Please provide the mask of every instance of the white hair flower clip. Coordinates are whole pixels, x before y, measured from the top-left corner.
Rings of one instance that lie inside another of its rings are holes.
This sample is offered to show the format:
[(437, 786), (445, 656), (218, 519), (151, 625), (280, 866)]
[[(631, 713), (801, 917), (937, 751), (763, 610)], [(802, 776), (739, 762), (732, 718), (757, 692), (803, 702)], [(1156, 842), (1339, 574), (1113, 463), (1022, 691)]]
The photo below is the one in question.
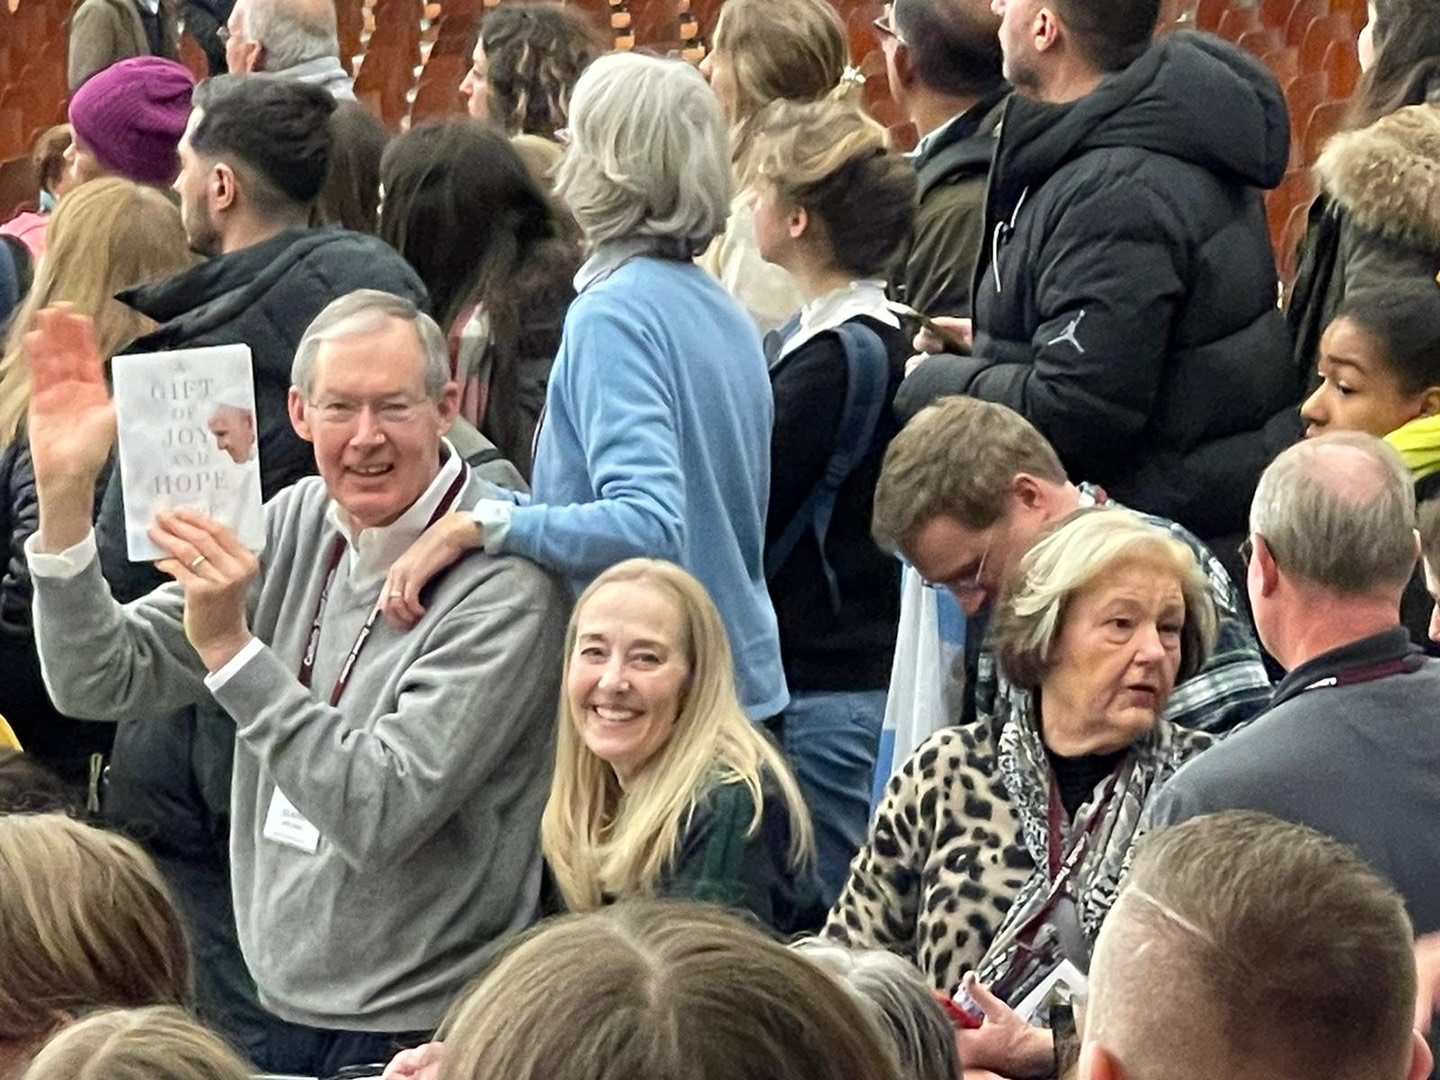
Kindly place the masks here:
[(867, 80), (867, 77), (860, 68), (853, 65), (846, 65), (840, 78), (841, 85), (848, 85), (862, 88)]

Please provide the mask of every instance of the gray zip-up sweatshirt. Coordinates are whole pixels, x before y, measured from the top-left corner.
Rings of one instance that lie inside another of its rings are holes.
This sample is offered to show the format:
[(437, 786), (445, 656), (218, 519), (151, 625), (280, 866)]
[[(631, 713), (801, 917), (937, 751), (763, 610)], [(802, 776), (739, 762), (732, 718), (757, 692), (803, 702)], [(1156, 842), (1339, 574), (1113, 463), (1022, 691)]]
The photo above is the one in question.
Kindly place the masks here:
[[(231, 845), (233, 889), (241, 946), (266, 1006), (288, 1021), (331, 1029), (395, 1033), (433, 1029), (461, 987), (483, 966), (498, 939), (535, 921), (540, 881), (539, 819), (547, 795), (568, 593), (552, 576), (525, 560), (471, 553), (431, 585), (425, 616), (409, 631), (378, 620), (336, 708), (327, 704), (338, 674), (383, 584), (373, 576), (356, 584), (342, 558), (325, 610), (311, 691), (296, 678), (337, 532), (322, 481), (310, 477), (285, 490), (266, 506), (268, 537), (249, 622), (262, 647), (215, 691), (214, 698), (236, 722)], [(205, 669), (183, 633), (183, 591), (171, 583), (123, 608), (112, 599), (94, 558), (74, 577), (45, 576), (33, 555), (37, 644), (56, 705), (71, 716), (99, 719), (165, 714), (206, 696)], [(320, 834), (313, 853), (265, 836), (277, 789)], [(472, 476), (458, 505), (473, 506), (484, 482)]]

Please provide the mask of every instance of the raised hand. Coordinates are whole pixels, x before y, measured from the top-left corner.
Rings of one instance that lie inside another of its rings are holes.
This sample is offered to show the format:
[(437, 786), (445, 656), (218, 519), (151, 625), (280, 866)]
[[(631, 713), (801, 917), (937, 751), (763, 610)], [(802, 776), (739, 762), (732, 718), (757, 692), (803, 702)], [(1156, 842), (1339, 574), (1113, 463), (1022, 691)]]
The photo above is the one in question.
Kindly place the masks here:
[(37, 483), (42, 490), (55, 485), (72, 485), (90, 494), (95, 480), (110, 454), (115, 436), (115, 412), (104, 377), (103, 360), (96, 345), (91, 319), (73, 312), (67, 304), (40, 310), (23, 342), (32, 386), (27, 429)]

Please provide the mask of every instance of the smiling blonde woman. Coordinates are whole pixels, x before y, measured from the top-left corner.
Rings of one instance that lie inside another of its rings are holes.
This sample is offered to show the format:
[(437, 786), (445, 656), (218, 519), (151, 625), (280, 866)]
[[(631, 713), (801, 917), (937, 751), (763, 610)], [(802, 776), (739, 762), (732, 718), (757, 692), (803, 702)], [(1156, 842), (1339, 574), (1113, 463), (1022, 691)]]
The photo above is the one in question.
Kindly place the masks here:
[(542, 824), (542, 848), (570, 911), (589, 911), (625, 897), (652, 895), (707, 901), (750, 913), (763, 924), (785, 934), (818, 922), (812, 828), (803, 800), (782, 755), (747, 718), (737, 698), (729, 644), (717, 608), (698, 581), (675, 564), (637, 558), (619, 564), (599, 576), (579, 599), (568, 628), (554, 777)]

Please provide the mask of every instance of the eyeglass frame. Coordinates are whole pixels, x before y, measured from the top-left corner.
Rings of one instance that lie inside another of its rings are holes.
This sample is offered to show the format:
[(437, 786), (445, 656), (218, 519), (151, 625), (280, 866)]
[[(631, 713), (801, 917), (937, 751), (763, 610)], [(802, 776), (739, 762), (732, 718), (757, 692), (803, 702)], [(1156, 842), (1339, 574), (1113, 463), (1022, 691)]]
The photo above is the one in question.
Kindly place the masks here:
[(971, 594), (984, 591), (984, 587), (981, 580), (985, 566), (994, 543), (994, 527), (992, 526), (990, 534), (973, 578), (967, 582), (953, 586), (947, 583), (934, 582), (922, 579), (924, 586), (937, 591), (950, 591)]
[(893, 23), (893, 4), (887, 4), (883, 13), (872, 21), (872, 25), (879, 33), (883, 37), (891, 38), (901, 45), (907, 44)]

